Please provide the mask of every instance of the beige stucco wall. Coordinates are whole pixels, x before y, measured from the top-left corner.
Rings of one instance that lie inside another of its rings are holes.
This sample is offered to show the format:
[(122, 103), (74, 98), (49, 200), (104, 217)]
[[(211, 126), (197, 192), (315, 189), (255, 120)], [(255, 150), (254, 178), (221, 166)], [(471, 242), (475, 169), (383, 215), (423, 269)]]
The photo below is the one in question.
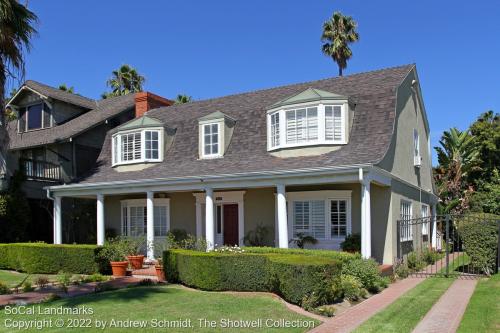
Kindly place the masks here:
[(267, 228), (268, 232), (265, 238), (266, 245), (271, 246), (275, 245), (275, 193), (273, 188), (265, 188), (261, 189), (251, 189), (247, 190), (244, 196), (245, 224), (244, 228), (245, 232), (244, 236), (249, 232), (255, 230), (258, 225), (260, 224)]
[[(419, 186), (428, 191), (432, 191), (432, 171), (429, 150), (429, 134), (426, 129), (425, 124), (420, 87), (415, 69), (413, 69), (398, 88), (395, 125), (393, 138), (387, 153), (384, 158), (379, 164), (379, 166), (400, 178), (414, 185)], [(414, 146), (413, 133), (414, 127), (418, 130), (420, 141), (420, 152), (422, 159), (422, 164), (420, 168), (414, 167), (413, 152)], [(412, 83), (415, 79), (417, 83), (412, 90)]]

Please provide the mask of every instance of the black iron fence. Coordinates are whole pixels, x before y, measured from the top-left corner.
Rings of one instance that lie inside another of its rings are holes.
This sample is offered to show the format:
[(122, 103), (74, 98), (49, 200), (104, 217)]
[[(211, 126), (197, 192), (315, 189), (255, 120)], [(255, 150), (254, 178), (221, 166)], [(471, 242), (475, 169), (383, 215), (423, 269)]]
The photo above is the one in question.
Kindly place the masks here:
[(395, 268), (405, 271), (413, 275), (471, 276), (488, 275), (498, 271), (500, 264), (500, 217), (489, 214), (470, 214), (466, 215), (444, 215), (397, 220), (397, 256), (395, 260)]

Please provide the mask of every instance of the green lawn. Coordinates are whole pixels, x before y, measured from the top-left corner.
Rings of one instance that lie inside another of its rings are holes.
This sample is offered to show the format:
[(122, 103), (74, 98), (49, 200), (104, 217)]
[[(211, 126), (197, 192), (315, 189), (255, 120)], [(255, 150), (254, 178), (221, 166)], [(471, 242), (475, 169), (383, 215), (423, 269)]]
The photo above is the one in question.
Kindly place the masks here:
[(486, 280), (481, 280), (478, 284), (466, 310), (460, 326), (458, 332), (482, 332), (487, 333), (500, 331), (500, 274), (497, 274)]
[[(0, 270), (0, 282), (4, 283), (11, 287), (14, 287), (24, 281), (24, 280), (28, 274), (24, 273), (9, 271)], [(56, 275), (52, 275), (34, 274), (28, 277), (27, 281), (31, 281), (32, 282), (39, 276), (46, 276), (50, 281), (55, 280)]]
[[(14, 329), (5, 327), (7, 319), (17, 320), (66, 319), (65, 328), (46, 328), (42, 332), (100, 332), (104, 330), (95, 328), (97, 320), (106, 320), (109, 326), (112, 320), (118, 321), (129, 320), (143, 320), (147, 322), (147, 328), (128, 328), (126, 332), (211, 332), (216, 331), (239, 332), (305, 332), (310, 328), (284, 328), (272, 329), (265, 326), (266, 319), (279, 320), (298, 320), (302, 323), (307, 321), (318, 326), (319, 322), (290, 311), (280, 301), (266, 295), (253, 295), (237, 296), (225, 293), (186, 290), (179, 286), (139, 287), (107, 292), (69, 299), (65, 299), (43, 304), (42, 311), (47, 308), (56, 309), (61, 306), (66, 307), (87, 307), (93, 310), (93, 315), (15, 315), (6, 313), (7, 308), (0, 311), (0, 332), (10, 332)], [(252, 320), (263, 319), (263, 328), (229, 329), (222, 329), (220, 320), (227, 318), (234, 320)], [(191, 319), (192, 329), (167, 329), (151, 328), (154, 319), (171, 321), (182, 319)], [(94, 328), (67, 328), (69, 318), (90, 319), (90, 324)], [(217, 321), (217, 328), (201, 327), (198, 318)], [(123, 332), (124, 328), (108, 328), (104, 331)]]

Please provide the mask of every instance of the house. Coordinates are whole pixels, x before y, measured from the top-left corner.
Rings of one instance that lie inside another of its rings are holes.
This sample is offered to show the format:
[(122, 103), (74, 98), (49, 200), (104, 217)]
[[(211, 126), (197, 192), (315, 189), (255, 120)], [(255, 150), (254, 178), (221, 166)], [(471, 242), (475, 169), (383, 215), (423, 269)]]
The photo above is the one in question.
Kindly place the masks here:
[[(6, 106), (14, 111), (17, 119), (7, 124), (8, 139), (5, 157), (0, 157), (0, 178), (3, 178), (4, 188), (9, 179), (18, 169), (27, 176), (21, 187), (29, 202), (32, 218), (30, 229), (30, 239), (52, 241), (52, 201), (48, 199), (44, 187), (71, 183), (94, 168), (106, 135), (109, 130), (134, 118), (136, 104), (143, 104), (147, 107), (172, 105), (171, 101), (150, 93), (133, 94), (100, 100), (95, 100), (46, 85), (29, 79), (19, 88), (17, 92), (8, 102)], [(75, 198), (66, 202), (67, 219), (73, 218), (68, 214), (85, 203)], [(79, 240), (67, 238), (67, 241)]]
[[(430, 132), (415, 64), (398, 67), (250, 92), (154, 109), (144, 113), (137, 110), (134, 119), (108, 132), (96, 166), (91, 173), (71, 184), (51, 186), (47, 189), (54, 201), (54, 243), (61, 243), (61, 201), (75, 197), (97, 200), (96, 220), (97, 244), (104, 244), (106, 230), (110, 228), (123, 235), (146, 235), (149, 242), (161, 240), (170, 229), (182, 229), (196, 236), (205, 238), (212, 249), (217, 244), (244, 245), (244, 236), (262, 226), (267, 231), (265, 244), (282, 248), (294, 246), (290, 241), (300, 233), (315, 237), (319, 241), (312, 248), (339, 249), (341, 242), (351, 233), (361, 233), (363, 257), (375, 257), (381, 263), (392, 264), (398, 239), (397, 220), (434, 215), (437, 201), (433, 188), (429, 139)], [(151, 248), (148, 252), (149, 260), (155, 257)], [(405, 237), (412, 237), (412, 230)]]

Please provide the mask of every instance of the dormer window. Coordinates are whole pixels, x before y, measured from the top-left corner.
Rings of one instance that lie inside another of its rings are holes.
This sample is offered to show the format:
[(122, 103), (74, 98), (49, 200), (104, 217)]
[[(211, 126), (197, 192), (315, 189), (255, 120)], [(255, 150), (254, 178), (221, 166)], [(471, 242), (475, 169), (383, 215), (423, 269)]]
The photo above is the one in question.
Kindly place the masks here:
[(347, 144), (348, 122), (348, 110), (349, 110), (347, 97), (327, 92), (314, 89), (309, 89), (297, 95), (274, 104), (268, 111), (268, 150), (306, 146), (320, 145), (343, 144)]
[(199, 125), (199, 158), (203, 159), (220, 158), (224, 156), (231, 139), (236, 120), (220, 112), (214, 112), (198, 119)]
[(154, 119), (145, 116), (125, 124), (118, 128), (116, 133), (112, 137), (112, 146), (113, 166), (117, 165), (139, 163), (161, 162), (163, 159), (165, 142), (165, 128), (158, 126), (162, 124)]

